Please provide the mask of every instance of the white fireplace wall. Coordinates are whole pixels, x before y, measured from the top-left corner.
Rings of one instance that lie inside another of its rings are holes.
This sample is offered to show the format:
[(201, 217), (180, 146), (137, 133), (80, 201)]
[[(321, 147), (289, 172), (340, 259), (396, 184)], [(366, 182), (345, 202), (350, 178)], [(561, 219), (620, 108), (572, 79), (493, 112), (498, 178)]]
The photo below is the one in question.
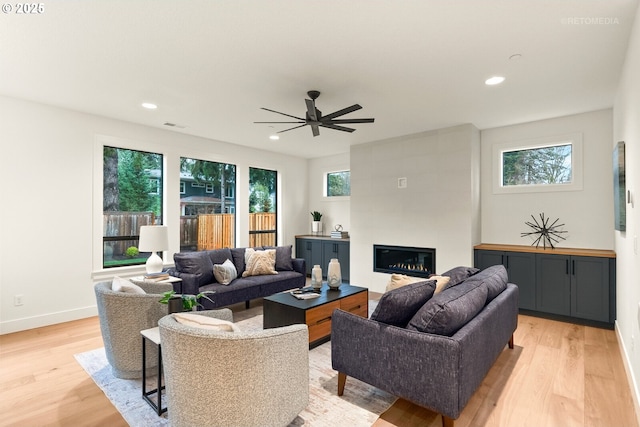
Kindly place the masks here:
[[(436, 272), (440, 273), (459, 265), (473, 265), (473, 245), (480, 243), (479, 167), (480, 161), (480, 131), (470, 123), (459, 126), (357, 145), (351, 146), (350, 279), (351, 283), (368, 287), (372, 291), (383, 292), (390, 274), (373, 272), (373, 244), (436, 248)], [(405, 181), (407, 188), (399, 188)]]

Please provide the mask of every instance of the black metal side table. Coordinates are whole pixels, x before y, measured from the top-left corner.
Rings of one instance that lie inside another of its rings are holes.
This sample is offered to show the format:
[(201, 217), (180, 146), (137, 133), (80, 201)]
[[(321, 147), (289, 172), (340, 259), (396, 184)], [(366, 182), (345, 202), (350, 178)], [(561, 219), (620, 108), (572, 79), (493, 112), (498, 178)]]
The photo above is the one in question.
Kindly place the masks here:
[[(161, 343), (160, 339), (159, 328), (155, 327), (141, 331), (142, 339), (142, 398), (156, 411), (159, 416), (163, 413), (167, 411), (167, 407), (162, 408), (162, 391), (165, 387), (162, 383), (162, 364)], [(146, 380), (146, 340), (150, 341), (157, 346), (158, 351), (157, 372), (157, 384), (155, 389), (147, 391)], [(157, 394), (156, 399), (157, 403), (151, 398), (152, 394)]]

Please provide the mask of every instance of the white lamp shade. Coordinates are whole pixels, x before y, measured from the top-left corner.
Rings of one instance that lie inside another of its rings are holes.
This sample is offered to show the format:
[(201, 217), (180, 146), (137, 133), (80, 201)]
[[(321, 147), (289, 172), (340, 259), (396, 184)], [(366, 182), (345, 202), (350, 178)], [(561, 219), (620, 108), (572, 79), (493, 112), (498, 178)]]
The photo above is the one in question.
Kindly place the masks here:
[(140, 252), (149, 252), (164, 251), (168, 249), (168, 226), (140, 226), (139, 244), (138, 248)]

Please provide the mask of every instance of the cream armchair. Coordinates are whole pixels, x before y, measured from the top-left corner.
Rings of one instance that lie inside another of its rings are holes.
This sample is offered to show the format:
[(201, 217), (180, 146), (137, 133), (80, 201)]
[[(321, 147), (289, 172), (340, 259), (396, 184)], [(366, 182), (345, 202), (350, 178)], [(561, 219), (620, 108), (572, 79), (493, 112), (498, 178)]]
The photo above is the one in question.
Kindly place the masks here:
[[(108, 362), (111, 366), (115, 377), (127, 379), (138, 378), (142, 377), (142, 347), (140, 330), (156, 327), (159, 319), (167, 314), (167, 305), (159, 303), (162, 294), (137, 294), (112, 291), (110, 282), (101, 282), (94, 285), (101, 330)], [(152, 375), (157, 364), (157, 350), (154, 345), (146, 353), (148, 373)]]
[[(142, 337), (139, 331), (158, 326), (158, 320), (167, 314), (167, 305), (159, 302), (162, 297), (161, 293), (172, 289), (172, 284), (138, 284), (147, 294), (137, 294), (112, 291), (111, 281), (98, 283), (94, 285), (101, 330), (108, 362), (111, 366), (114, 376), (125, 379), (142, 378)], [(148, 345), (146, 355), (146, 366), (148, 375), (155, 375), (157, 368), (157, 347)], [(215, 316), (227, 320), (232, 320), (231, 310), (225, 309)]]
[(162, 318), (159, 322), (169, 421), (173, 427), (252, 426), (288, 426), (307, 405), (309, 400), (309, 372), (308, 327), (302, 324), (251, 332), (221, 332), (183, 325), (169, 315)]

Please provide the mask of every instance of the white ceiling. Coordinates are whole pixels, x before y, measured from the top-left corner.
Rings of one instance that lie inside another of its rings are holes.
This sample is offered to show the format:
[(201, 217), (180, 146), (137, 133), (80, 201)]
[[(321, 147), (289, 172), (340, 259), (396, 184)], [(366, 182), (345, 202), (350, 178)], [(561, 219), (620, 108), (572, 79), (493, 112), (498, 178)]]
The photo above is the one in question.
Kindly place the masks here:
[[(638, 0), (213, 0), (124, 0), (76, 1), (46, 1), (42, 15), (0, 14), (0, 94), (166, 129), (165, 121), (186, 126), (178, 132), (310, 158), (348, 152), (350, 145), (471, 122), (481, 129), (612, 107)], [(323, 92), (315, 105), (325, 114), (358, 103), (364, 108), (342, 118), (375, 117), (375, 124), (356, 124), (353, 134), (320, 128), (320, 136), (313, 138), (309, 126), (281, 134), (280, 141), (270, 141), (267, 136), (288, 126), (257, 124), (253, 121), (277, 121), (288, 118), (259, 109), (265, 107), (304, 118), (306, 91), (314, 89)], [(497, 74), (506, 76), (506, 81), (498, 87), (484, 86), (484, 79)], [(140, 107), (145, 100), (159, 105), (153, 112)], [(519, 60), (508, 59), (515, 54), (523, 55)]]

